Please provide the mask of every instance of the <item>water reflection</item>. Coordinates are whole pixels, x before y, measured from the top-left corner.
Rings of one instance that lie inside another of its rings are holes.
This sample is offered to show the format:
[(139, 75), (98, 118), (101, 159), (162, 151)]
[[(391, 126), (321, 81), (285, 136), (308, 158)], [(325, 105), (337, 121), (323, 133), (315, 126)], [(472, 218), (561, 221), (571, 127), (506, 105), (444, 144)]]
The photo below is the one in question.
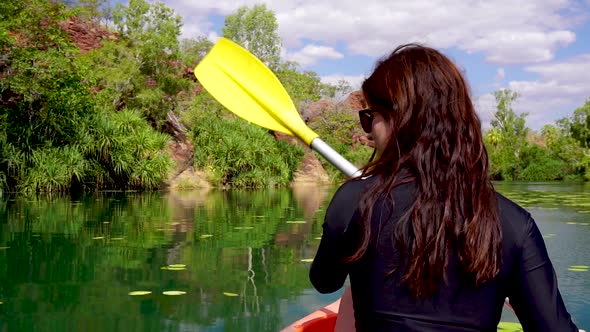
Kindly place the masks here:
[[(13, 197), (0, 202), (0, 331), (106, 330), (111, 331), (275, 331), (308, 312), (332, 301), (338, 294), (322, 296), (312, 290), (308, 280), (309, 263), (305, 260), (312, 258), (319, 241), (325, 209), (335, 187), (300, 186), (290, 189), (255, 191), (201, 191), (164, 194), (106, 193), (75, 198), (61, 197)], [(498, 190), (529, 208), (543, 232), (560, 281), (566, 303), (581, 326), (589, 328), (590, 296), (589, 272), (568, 271), (574, 265), (590, 265), (590, 226), (585, 225), (590, 219), (590, 188), (548, 184), (497, 184)], [(151, 294), (131, 297), (128, 292), (144, 290)], [(185, 295), (173, 296), (163, 295), (167, 291), (183, 291)], [(185, 268), (166, 268), (181, 263)]]
[[(319, 234), (318, 211), (331, 189), (311, 187), (307, 189), (254, 191), (217, 191), (163, 194), (100, 194), (73, 200), (66, 197), (39, 198), (19, 197), (2, 202), (0, 206), (0, 248), (0, 283), (0, 330), (22, 331), (89, 330), (200, 330), (274, 331), (283, 327), (289, 301), (294, 301), (309, 288), (307, 276), (308, 264), (300, 261), (314, 252)], [(148, 296), (128, 296), (129, 292), (139, 290), (152, 291)], [(187, 295), (167, 296), (162, 293), (171, 290), (184, 291)], [(186, 269), (167, 269), (170, 264), (184, 264)]]

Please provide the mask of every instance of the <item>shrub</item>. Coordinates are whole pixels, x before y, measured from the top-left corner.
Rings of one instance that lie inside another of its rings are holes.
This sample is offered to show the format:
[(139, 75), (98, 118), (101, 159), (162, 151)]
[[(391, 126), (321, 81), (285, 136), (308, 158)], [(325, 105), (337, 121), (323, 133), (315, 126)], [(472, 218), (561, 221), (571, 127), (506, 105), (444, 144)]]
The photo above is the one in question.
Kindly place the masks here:
[(301, 147), (291, 145), (286, 142), (278, 141), (266, 130), (240, 119), (230, 117), (226, 118), (209, 115), (194, 118), (192, 133), (193, 143), (195, 147), (195, 166), (204, 169), (208, 175), (208, 181), (217, 186), (252, 187), (285, 186), (292, 180), (295, 171), (303, 158), (303, 151)]

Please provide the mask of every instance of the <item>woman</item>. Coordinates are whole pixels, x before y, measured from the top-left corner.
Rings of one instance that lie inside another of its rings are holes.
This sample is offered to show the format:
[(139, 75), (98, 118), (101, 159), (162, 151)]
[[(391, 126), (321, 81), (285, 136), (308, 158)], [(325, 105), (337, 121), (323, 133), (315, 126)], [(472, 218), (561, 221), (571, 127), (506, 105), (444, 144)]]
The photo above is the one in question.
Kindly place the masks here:
[(349, 181), (339, 188), (327, 209), (322, 239), (310, 272), (310, 280), (320, 293), (334, 292), (342, 287), (346, 277), (350, 276), (357, 331), (496, 331), (505, 298), (508, 297), (525, 331), (578, 331), (565, 307), (558, 289), (556, 277), (539, 230), (528, 212), (495, 191), (488, 176), (489, 164), (478, 118), (471, 102), (466, 82), (457, 68), (449, 59), (434, 49), (411, 44), (398, 47), (390, 56), (380, 61), (371, 75), (363, 83), (362, 90), (369, 109), (358, 112), (363, 129), (373, 137), (375, 152), (360, 178)]

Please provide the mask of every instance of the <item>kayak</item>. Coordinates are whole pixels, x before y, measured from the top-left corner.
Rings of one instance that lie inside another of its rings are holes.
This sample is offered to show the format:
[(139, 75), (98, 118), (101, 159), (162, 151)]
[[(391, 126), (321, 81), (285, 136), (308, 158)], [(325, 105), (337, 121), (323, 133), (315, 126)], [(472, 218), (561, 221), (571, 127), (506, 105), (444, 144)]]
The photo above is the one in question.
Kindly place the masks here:
[(334, 331), (336, 326), (340, 303), (340, 298), (338, 300), (298, 320), (282, 330), (280, 332), (330, 332)]
[[(298, 320), (281, 330), (281, 332), (334, 332), (338, 323), (338, 331), (343, 332), (354, 331), (354, 326), (352, 322), (344, 322), (345, 319), (338, 320), (341, 299), (338, 300)], [(500, 322), (498, 326), (498, 331), (509, 332), (519, 332), (523, 330), (520, 324), (515, 322)], [(505, 305), (510, 309), (509, 304)], [(341, 310), (346, 310), (345, 308)]]
[[(335, 302), (300, 319), (280, 331), (283, 332), (334, 332), (336, 327), (338, 316), (338, 309), (340, 300)], [(511, 322), (500, 322), (498, 326), (498, 331), (509, 332), (519, 332), (523, 330), (519, 323)], [(352, 324), (351, 327), (351, 331), (354, 331)]]

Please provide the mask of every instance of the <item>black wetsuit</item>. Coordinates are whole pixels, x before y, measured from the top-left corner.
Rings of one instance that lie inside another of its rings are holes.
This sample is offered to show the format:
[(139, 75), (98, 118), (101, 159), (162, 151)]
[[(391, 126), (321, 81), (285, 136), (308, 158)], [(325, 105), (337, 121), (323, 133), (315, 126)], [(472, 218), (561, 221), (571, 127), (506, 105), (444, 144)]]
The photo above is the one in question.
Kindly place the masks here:
[[(436, 295), (423, 301), (411, 296), (408, 288), (400, 284), (400, 273), (391, 273), (391, 262), (400, 260), (391, 244), (392, 227), (415, 198), (416, 186), (412, 183), (401, 185), (393, 190), (395, 206), (390, 218), (382, 223), (379, 240), (372, 239), (364, 258), (352, 264), (345, 264), (342, 259), (354, 251), (359, 237), (359, 213), (357, 207), (361, 193), (371, 179), (347, 182), (335, 194), (326, 213), (322, 239), (310, 271), (310, 281), (320, 293), (331, 293), (341, 288), (348, 274), (350, 278), (357, 331), (451, 331), (456, 332), (497, 331), (505, 298), (508, 297), (525, 331), (541, 332), (546, 331), (570, 332), (577, 329), (565, 307), (557, 285), (557, 280), (542, 237), (534, 221), (528, 212), (501, 195), (497, 194), (502, 233), (502, 269), (495, 279), (479, 287), (474, 286), (471, 278), (464, 273), (456, 257), (451, 257), (448, 272), (448, 284), (441, 283), (440, 289)], [(377, 234), (379, 227), (379, 217), (387, 205), (379, 204), (375, 206), (372, 221), (372, 234)]]

